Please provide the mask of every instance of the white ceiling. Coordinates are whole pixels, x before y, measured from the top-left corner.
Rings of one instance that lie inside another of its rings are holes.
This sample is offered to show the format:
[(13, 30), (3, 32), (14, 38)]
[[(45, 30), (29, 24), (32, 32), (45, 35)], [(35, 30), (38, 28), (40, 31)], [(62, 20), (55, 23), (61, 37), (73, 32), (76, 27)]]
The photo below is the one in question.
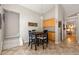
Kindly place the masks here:
[(32, 10), (33, 11), (34, 11), (41, 14), (45, 13), (53, 8), (54, 8), (54, 4), (21, 4), (21, 6), (25, 7)]
[(65, 11), (67, 16), (70, 16), (71, 15), (79, 12), (79, 4), (64, 4), (62, 5)]
[[(21, 6), (25, 7), (31, 10), (41, 14), (45, 13), (51, 9), (53, 9), (55, 5), (56, 4), (21, 4)], [(65, 11), (67, 16), (68, 16), (75, 13), (79, 12), (79, 4), (62, 4), (63, 7)]]

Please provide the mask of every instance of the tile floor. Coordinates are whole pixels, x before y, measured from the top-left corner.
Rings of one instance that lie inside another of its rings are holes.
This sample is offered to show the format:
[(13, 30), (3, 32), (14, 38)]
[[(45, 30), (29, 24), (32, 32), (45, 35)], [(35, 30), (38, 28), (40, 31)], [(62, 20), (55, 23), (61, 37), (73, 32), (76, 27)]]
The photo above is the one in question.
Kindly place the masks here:
[(43, 50), (42, 46), (38, 47), (38, 50), (36, 52), (33, 47), (33, 49), (29, 49), (31, 48), (27, 46), (29, 45), (25, 44), (24, 46), (20, 47), (18, 47), (10, 49), (4, 50), (2, 53), (2, 55), (79, 55), (79, 45), (77, 44), (70, 45), (68, 44), (69, 45), (63, 44), (57, 44), (59, 45), (52, 44), (50, 43), (47, 48), (46, 48)]

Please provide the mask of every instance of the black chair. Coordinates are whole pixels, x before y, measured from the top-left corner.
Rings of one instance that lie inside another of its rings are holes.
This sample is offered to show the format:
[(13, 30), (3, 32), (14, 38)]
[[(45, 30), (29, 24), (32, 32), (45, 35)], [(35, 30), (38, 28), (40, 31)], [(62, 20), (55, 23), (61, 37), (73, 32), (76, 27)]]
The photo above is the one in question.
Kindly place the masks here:
[(28, 46), (30, 46), (31, 40), (32, 39), (31, 34), (32, 34), (30, 30), (29, 31), (29, 42)]
[(31, 48), (32, 50), (32, 45), (36, 45), (35, 46), (35, 50), (37, 50), (36, 43), (36, 36), (35, 32), (29, 30), (29, 42), (28, 46), (30, 46), (31, 44)]
[(44, 36), (43, 34), (44, 40), (44, 44), (45, 42), (48, 47), (48, 30), (44, 30), (43, 33), (44, 31)]
[(37, 37), (35, 33), (36, 32), (32, 32), (31, 38), (32, 36), (31, 41), (31, 48), (32, 50), (32, 45), (35, 45), (35, 50), (37, 50)]
[(47, 33), (49, 31), (47, 30), (43, 30), (44, 33)]
[(30, 31), (29, 32), (29, 42), (28, 46), (30, 46), (31, 44), (31, 48), (32, 50), (32, 45), (36, 45), (35, 46), (35, 50), (37, 50), (37, 37), (35, 33), (36, 32)]

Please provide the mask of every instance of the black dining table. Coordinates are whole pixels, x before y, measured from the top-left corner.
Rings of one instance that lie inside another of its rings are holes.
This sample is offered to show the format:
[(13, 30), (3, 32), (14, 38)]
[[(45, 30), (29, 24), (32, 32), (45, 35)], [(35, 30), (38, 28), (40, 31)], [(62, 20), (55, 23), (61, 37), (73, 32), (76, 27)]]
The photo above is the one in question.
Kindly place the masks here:
[(43, 36), (44, 33), (42, 32), (37, 32), (35, 33), (37, 37), (39, 36)]

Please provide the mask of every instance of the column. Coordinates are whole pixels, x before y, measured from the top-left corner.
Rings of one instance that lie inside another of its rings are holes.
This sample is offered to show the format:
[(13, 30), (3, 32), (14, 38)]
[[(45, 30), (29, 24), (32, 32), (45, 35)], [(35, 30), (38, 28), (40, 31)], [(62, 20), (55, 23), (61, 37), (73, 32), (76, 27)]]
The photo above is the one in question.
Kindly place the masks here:
[(55, 18), (56, 22), (55, 27), (55, 44), (58, 44), (59, 43), (58, 36), (58, 5), (55, 5)]

